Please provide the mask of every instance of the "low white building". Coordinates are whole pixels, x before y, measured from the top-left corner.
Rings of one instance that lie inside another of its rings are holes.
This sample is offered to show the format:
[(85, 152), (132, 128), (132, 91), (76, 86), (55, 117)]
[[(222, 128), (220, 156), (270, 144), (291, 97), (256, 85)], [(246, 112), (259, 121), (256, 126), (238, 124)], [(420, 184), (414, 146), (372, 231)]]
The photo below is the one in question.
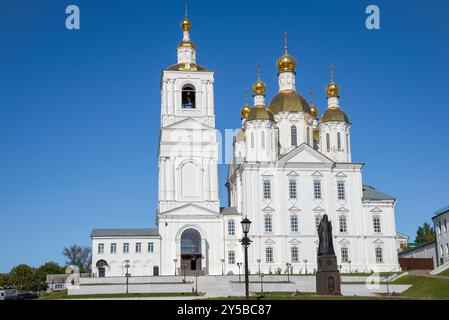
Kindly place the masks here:
[(442, 265), (449, 263), (449, 206), (435, 212), (435, 216), (432, 218), (434, 223), (434, 227), (436, 235), (436, 257), (437, 263), (434, 267), (439, 267)]
[(307, 101), (296, 89), (296, 59), (288, 53), (286, 44), (284, 54), (277, 60), (279, 91), (270, 102), (266, 102), (266, 87), (261, 79), (260, 68), (257, 80), (253, 85), (254, 107), (249, 106), (248, 100), (241, 110), (241, 127), (235, 137), (233, 157), (229, 166), (227, 186), (229, 194), (229, 206), (220, 209), (217, 168), (219, 156), (219, 139), (215, 126), (214, 73), (197, 63), (195, 45), (190, 39), (191, 22), (186, 17), (182, 23), (183, 38), (177, 48), (178, 62), (163, 70), (161, 82), (161, 111), (158, 162), (158, 190), (157, 229), (96, 229), (92, 232), (93, 250), (93, 275), (98, 276), (123, 276), (127, 271), (133, 275), (171, 275), (178, 273), (226, 274), (239, 272), (243, 256), (240, 221), (247, 216), (252, 222), (250, 234), (252, 243), (249, 249), (249, 268), (251, 273), (263, 272), (267, 273), (284, 272), (290, 262), (294, 273), (316, 270), (317, 226), (325, 213), (333, 223), (334, 245), (341, 271), (375, 272), (399, 270), (394, 208), (396, 200), (370, 186), (363, 184), (362, 171), (364, 164), (352, 161), (350, 131), (352, 124), (340, 105), (339, 87), (334, 81), (332, 72), (331, 80), (326, 89), (328, 107), (320, 117), (317, 107)]

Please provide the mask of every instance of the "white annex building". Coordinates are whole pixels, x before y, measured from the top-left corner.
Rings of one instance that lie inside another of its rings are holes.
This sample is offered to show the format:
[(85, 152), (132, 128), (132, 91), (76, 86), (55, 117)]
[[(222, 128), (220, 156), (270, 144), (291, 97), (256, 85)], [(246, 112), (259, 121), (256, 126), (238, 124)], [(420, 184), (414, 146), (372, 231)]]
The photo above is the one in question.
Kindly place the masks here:
[(339, 103), (339, 87), (332, 77), (326, 89), (328, 107), (320, 117), (317, 107), (310, 103), (295, 89), (296, 59), (288, 53), (286, 44), (284, 54), (277, 60), (279, 91), (270, 101), (265, 97), (266, 88), (259, 75), (253, 86), (254, 107), (249, 106), (248, 100), (241, 110), (242, 124), (234, 140), (234, 156), (228, 172), (229, 207), (220, 208), (217, 166), (219, 155), (218, 133), (215, 127), (214, 96), (214, 73), (197, 64), (195, 44), (190, 40), (191, 23), (186, 17), (182, 23), (183, 37), (177, 48), (177, 63), (163, 70), (161, 82), (161, 114), (158, 159), (158, 201), (156, 229), (95, 229), (92, 233), (92, 271), (95, 276), (123, 276), (127, 271), (133, 276), (143, 275), (206, 274), (237, 274), (243, 260), (243, 248), (239, 241), (242, 236), (240, 222), (246, 215), (252, 222), (249, 235), (252, 241), (249, 250), (249, 269), (251, 273), (284, 273), (288, 262), (293, 273), (312, 273), (316, 267), (318, 241), (317, 226), (323, 214), (327, 214), (333, 225), (334, 244), (339, 266), (343, 272), (395, 271), (399, 269), (397, 250), (394, 206), (395, 199), (362, 182), (363, 163), (352, 162), (350, 133), (351, 123)]

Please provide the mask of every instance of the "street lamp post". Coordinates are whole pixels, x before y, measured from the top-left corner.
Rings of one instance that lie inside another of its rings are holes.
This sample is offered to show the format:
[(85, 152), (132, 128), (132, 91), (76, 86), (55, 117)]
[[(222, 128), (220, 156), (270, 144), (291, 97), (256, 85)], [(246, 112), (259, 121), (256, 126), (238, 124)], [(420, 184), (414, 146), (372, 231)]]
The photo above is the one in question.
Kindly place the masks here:
[(186, 266), (184, 263), (182, 267), (183, 269), (183, 281), (185, 284), (186, 280)]
[(224, 265), (225, 259), (221, 259), (222, 267), (222, 275), (224, 275)]
[(240, 268), (242, 264), (243, 263), (238, 262), (237, 264), (239, 272), (239, 284), (241, 281), (241, 275)]
[(351, 270), (351, 260), (348, 260), (349, 268), (349, 273), (351, 274), (352, 273)]
[(287, 271), (287, 280), (288, 284), (290, 282), (289, 278), (290, 274), (290, 271), (291, 263), (286, 263)]
[(129, 260), (126, 260), (125, 262), (125, 266), (124, 266), (126, 269), (125, 278), (126, 276), (126, 295), (128, 295), (129, 289), (128, 291), (129, 283), (129, 276), (130, 278), (129, 269), (130, 267)]
[(257, 259), (258, 267), (258, 273), (261, 274), (260, 263), (261, 263), (261, 259)]
[(248, 257), (248, 248), (252, 241), (249, 239), (248, 235), (251, 223), (251, 222), (246, 216), (241, 222), (242, 227), (244, 235), (242, 239), (241, 238), (241, 242), (244, 248), (245, 268), (245, 295), (248, 300), (249, 294), (249, 278)]
[(262, 273), (260, 274), (261, 282), (261, 294), (263, 294), (263, 280), (264, 274)]
[(198, 293), (198, 272), (195, 272), (195, 291), (197, 295)]
[(177, 270), (176, 272), (177, 268), (177, 259), (176, 258), (174, 259), (173, 260), (175, 267), (175, 271), (174, 275), (176, 276), (177, 274)]
[(307, 259), (305, 259), (303, 260), (305, 267), (305, 274), (307, 274)]

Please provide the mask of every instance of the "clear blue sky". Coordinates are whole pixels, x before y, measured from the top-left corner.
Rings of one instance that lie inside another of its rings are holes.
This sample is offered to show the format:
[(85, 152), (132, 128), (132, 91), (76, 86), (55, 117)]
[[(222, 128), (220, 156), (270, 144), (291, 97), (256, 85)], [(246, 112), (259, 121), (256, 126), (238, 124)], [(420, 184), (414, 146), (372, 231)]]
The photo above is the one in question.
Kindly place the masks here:
[[(5, 272), (18, 263), (26, 263), (37, 266), (48, 260), (63, 262), (62, 248), (71, 244), (90, 245), (90, 231), (96, 227), (154, 227), (157, 199), (157, 146), (159, 130), (161, 69), (176, 62), (176, 46), (181, 37), (180, 22), (183, 17), (184, 1), (66, 0), (1, 0), (0, 8), (0, 272)], [(257, 62), (262, 64), (262, 76), (268, 87), (268, 99), (277, 91), (275, 61), (282, 52), (283, 32), (289, 32), (289, 52), (298, 58), (297, 89), (307, 97), (312, 88), (316, 91), (316, 101), (322, 113), (325, 107), (324, 88), (329, 78), (329, 64), (335, 64), (336, 80), (341, 85), (341, 105), (352, 121), (352, 145), (354, 161), (366, 162), (363, 181), (398, 198), (396, 216), (398, 230), (413, 237), (417, 226), (430, 219), (434, 211), (449, 204), (448, 90), (449, 82), (449, 30), (447, 19), (449, 5), (447, 1), (222, 1), (190, 0), (189, 15), (193, 23), (192, 38), (198, 46), (198, 62), (216, 72), (215, 90), (217, 127), (221, 130), (240, 126), (239, 110), (244, 100), (243, 93), (255, 80)], [(65, 30), (65, 7), (70, 4), (78, 4), (81, 11), (81, 31)], [(381, 31), (368, 31), (365, 27), (365, 7), (376, 3), (381, 9)], [(227, 198), (225, 188), (226, 166), (220, 167), (220, 195), (224, 206)]]

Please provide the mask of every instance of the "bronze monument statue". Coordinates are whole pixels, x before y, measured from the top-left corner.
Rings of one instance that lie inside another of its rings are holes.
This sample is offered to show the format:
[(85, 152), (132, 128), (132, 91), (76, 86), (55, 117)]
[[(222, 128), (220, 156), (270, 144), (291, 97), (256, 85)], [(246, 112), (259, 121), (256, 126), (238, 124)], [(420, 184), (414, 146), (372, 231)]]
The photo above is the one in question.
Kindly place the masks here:
[(332, 230), (332, 225), (325, 213), (318, 227), (319, 244), (317, 258), (318, 269), (316, 275), (316, 290), (318, 295), (341, 295), (341, 280), (337, 265), (337, 261), (333, 245)]

